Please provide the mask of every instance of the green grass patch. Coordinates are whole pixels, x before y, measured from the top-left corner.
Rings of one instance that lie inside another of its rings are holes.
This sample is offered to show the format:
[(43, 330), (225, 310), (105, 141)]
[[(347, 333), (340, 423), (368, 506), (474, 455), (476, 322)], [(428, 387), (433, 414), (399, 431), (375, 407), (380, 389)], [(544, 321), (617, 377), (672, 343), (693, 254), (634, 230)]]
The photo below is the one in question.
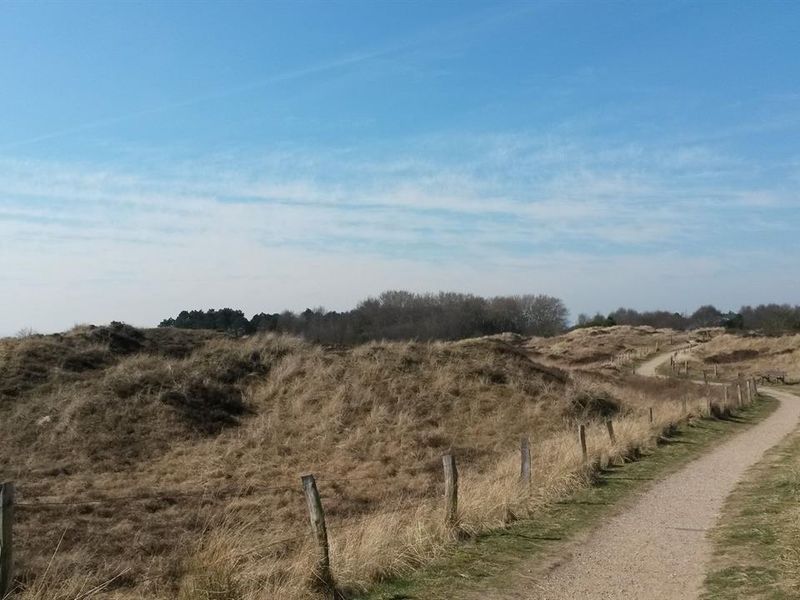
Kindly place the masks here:
[(714, 552), (711, 569), (706, 579), (703, 598), (707, 600), (720, 600), (740, 598), (787, 599), (800, 597), (800, 431), (795, 431), (780, 444), (768, 452), (760, 462), (749, 470), (747, 476), (736, 488), (726, 502), (720, 523), (712, 533)]
[(656, 449), (636, 461), (613, 467), (599, 473), (593, 485), (546, 509), (536, 518), (515, 523), (506, 528), (481, 535), (459, 544), (424, 568), (406, 577), (391, 580), (375, 586), (371, 591), (358, 597), (363, 600), (453, 600), (467, 595), (472, 596), (484, 589), (501, 590), (514, 583), (510, 574), (523, 562), (557, 555), (566, 542), (624, 508), (625, 504), (653, 482), (673, 472), (718, 442), (751, 426), (772, 412), (779, 405), (775, 399), (762, 397), (762, 401), (740, 411), (727, 420), (701, 419), (681, 427), (663, 439)]

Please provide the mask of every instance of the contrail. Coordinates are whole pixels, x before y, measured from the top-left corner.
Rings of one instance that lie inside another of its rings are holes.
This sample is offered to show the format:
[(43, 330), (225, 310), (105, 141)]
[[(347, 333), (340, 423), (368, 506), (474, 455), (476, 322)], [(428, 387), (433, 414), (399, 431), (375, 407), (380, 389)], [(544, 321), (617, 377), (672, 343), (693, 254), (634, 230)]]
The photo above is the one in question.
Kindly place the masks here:
[(44, 141), (63, 137), (155, 114), (163, 113), (214, 100), (230, 97), (272, 85), (347, 67), (423, 45), (431, 41), (441, 42), (445, 38), (451, 38), (496, 25), (502, 21), (532, 11), (530, 6), (519, 7), (515, 6), (510, 10), (501, 11), (488, 15), (481, 11), (450, 23), (451, 27), (432, 29), (409, 40), (369, 51), (348, 55), (338, 59), (283, 73), (264, 79), (174, 102), (122, 115), (114, 116), (87, 122), (71, 127), (0, 145), (0, 151), (7, 150)]
[(171, 103), (122, 115), (95, 120), (71, 127), (25, 139), (0, 145), (1, 151), (99, 128), (118, 123), (136, 119), (141, 117), (170, 111), (206, 102), (233, 96), (279, 83), (300, 79), (307, 76), (326, 72), (350, 66), (389, 54), (403, 48), (399, 46), (393, 48), (352, 55), (324, 63), (279, 74), (265, 79)]

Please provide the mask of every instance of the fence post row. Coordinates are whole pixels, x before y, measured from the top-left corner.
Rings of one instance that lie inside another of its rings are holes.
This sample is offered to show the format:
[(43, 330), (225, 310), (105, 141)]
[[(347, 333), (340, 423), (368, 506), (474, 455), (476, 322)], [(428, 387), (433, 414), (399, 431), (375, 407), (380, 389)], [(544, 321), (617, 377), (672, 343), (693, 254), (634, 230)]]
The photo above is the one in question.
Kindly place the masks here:
[(322, 590), (335, 595), (335, 587), (330, 565), (330, 555), (326, 525), (324, 512), (314, 476), (310, 474), (302, 477), (302, 483), (307, 502), (312, 529), (317, 545), (317, 559), (314, 574), (315, 579)]
[(522, 436), (520, 442), (521, 463), (520, 478), (523, 483), (527, 484), (531, 484), (531, 455), (530, 442), (528, 437)]
[(5, 598), (10, 591), (13, 579), (13, 554), (12, 531), (15, 488), (13, 483), (0, 483), (0, 598)]
[(451, 455), (445, 455), (442, 457), (443, 463), (445, 491), (444, 495), (445, 499), (445, 523), (448, 528), (455, 529), (458, 524), (458, 473), (455, 456)]

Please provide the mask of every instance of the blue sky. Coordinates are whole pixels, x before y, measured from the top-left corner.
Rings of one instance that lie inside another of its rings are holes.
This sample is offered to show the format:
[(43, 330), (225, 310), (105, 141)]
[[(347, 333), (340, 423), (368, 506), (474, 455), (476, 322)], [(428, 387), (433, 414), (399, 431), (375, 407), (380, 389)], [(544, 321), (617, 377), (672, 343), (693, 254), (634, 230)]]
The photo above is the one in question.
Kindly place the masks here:
[(5, 2), (0, 10), (0, 335), (28, 327), (43, 331), (117, 319), (147, 326), (186, 307), (236, 306), (249, 313), (319, 305), (340, 310), (386, 288), (469, 291), (483, 294), (548, 293), (562, 297), (575, 315), (626, 306), (688, 310), (708, 301), (727, 309), (765, 301), (799, 302), (800, 208), (800, 4), (792, 2), (190, 2)]

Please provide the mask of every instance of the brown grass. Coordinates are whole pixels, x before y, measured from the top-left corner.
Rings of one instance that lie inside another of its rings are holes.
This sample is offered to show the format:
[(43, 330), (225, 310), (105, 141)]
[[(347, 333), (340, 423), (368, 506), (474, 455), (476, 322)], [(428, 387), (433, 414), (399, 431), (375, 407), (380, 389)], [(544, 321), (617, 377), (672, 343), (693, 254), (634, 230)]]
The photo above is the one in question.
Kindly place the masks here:
[(695, 350), (695, 368), (713, 369), (715, 365), (721, 378), (732, 379), (740, 372), (747, 376), (756, 376), (771, 371), (785, 371), (789, 380), (800, 381), (800, 335), (771, 336), (757, 335), (742, 335), (722, 334)]
[[(0, 373), (12, 375), (17, 387), (0, 395), (0, 477), (18, 484), (17, 558), (21, 599), (116, 598), (246, 599), (307, 598), (311, 550), (299, 475), (316, 473), (329, 523), (335, 574), (342, 587), (355, 590), (426, 563), (454, 542), (443, 528), (439, 505), (441, 453), (454, 452), (463, 476), (460, 509), (462, 535), (472, 535), (535, 514), (543, 506), (590, 482), (593, 467), (628, 458), (657, 440), (659, 432), (683, 418), (680, 399), (687, 396), (692, 411), (705, 406), (700, 386), (599, 373), (561, 371), (534, 361), (520, 340), (482, 339), (451, 343), (373, 343), (351, 349), (327, 349), (292, 338), (259, 336), (237, 341), (197, 332), (141, 332), (140, 347), (130, 350), (81, 329), (63, 336), (2, 341)], [(522, 433), (533, 438), (534, 482), (530, 489), (519, 488), (517, 446)], [(574, 433), (577, 422), (588, 422), (592, 466), (583, 466)], [(645, 347), (651, 336), (631, 328), (613, 333), (629, 345)], [(65, 370), (64, 360), (75, 355), (94, 356), (80, 372)], [(612, 448), (601, 421), (613, 415), (618, 441)], [(184, 351), (162, 351), (157, 335), (167, 343)], [(657, 421), (651, 427), (645, 415), (653, 404)], [(61, 504), (94, 499), (103, 502), (73, 506)]]
[(684, 345), (699, 334), (688, 332), (681, 332), (669, 329), (658, 329), (647, 326), (634, 327), (628, 326), (614, 326), (610, 327), (593, 327), (576, 329), (564, 335), (550, 338), (533, 338), (518, 341), (536, 358), (547, 363), (569, 367), (598, 370), (602, 369), (610, 373), (618, 371), (640, 352), (652, 352), (655, 347), (663, 350)]

